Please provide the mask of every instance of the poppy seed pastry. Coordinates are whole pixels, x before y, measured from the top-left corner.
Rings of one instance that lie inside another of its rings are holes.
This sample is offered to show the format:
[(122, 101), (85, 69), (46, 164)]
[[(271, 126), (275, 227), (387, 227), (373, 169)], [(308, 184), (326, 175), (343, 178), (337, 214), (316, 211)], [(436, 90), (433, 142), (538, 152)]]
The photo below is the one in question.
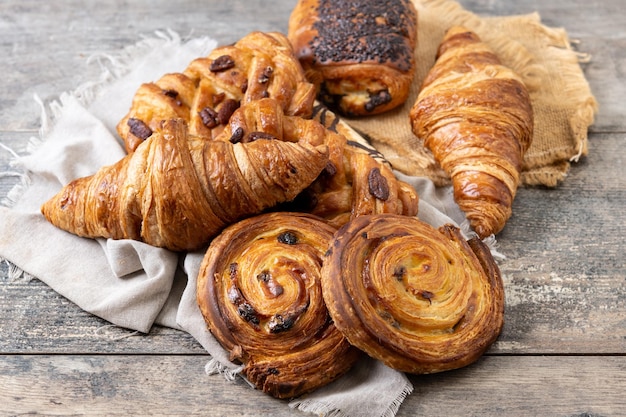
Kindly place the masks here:
[(417, 11), (410, 0), (394, 0), (385, 2), (333, 0), (300, 0), (294, 8), (289, 20), (288, 37), (305, 71), (307, 79), (317, 86), (320, 99), (332, 109), (344, 115), (351, 116), (373, 115), (388, 111), (404, 103), (407, 99), (415, 70), (414, 52), (417, 41)]

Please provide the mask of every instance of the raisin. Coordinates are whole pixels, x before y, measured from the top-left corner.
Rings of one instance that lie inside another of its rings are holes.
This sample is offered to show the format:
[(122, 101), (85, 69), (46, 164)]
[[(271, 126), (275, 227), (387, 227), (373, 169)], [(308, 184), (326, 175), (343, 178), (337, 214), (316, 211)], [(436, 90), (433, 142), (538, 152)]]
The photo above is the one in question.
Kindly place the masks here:
[(295, 322), (295, 318), (293, 316), (289, 316), (285, 317), (279, 314), (277, 314), (272, 317), (268, 323), (268, 327), (271, 333), (275, 334), (289, 330), (293, 326)]
[(394, 278), (399, 281), (402, 281), (404, 276), (406, 275), (406, 268), (403, 266), (399, 266), (394, 270), (393, 275)]
[(277, 236), (277, 240), (281, 243), (289, 245), (294, 245), (298, 243), (298, 238), (296, 234), (294, 232), (290, 231), (286, 231)]
[(254, 308), (248, 303), (244, 302), (238, 306), (237, 312), (242, 319), (250, 323), (257, 325), (261, 322)]

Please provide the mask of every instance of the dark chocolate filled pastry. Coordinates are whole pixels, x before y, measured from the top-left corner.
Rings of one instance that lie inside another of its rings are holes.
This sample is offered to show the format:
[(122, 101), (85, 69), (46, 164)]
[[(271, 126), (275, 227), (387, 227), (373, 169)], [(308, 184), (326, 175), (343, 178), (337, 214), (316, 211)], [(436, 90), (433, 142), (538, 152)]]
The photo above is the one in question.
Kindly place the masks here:
[(477, 360), (496, 339), (503, 325), (504, 294), (500, 272), (487, 247), (477, 238), (466, 241), (455, 226), (447, 225), (437, 229), (413, 217), (394, 215), (374, 215), (357, 217), (337, 232), (324, 261), (322, 272), (322, 288), (327, 307), (336, 325), (352, 344), (394, 369), (415, 374), (440, 372), (465, 366)]
[(344, 0), (300, 0), (293, 10), (289, 21), (288, 36), (309, 80), (318, 87), (320, 99), (333, 109), (345, 115), (356, 116), (378, 114), (397, 107), (407, 100), (415, 69), (414, 49), (417, 41), (417, 11), (410, 0), (373, 1), (367, 0), (348, 1)]
[(359, 356), (359, 351), (350, 345), (333, 324), (323, 301), (320, 279), (321, 263), (335, 229), (319, 218), (306, 214), (280, 212), (262, 215), (239, 222), (229, 227), (211, 243), (201, 265), (197, 286), (198, 303), (210, 331), (226, 350), (230, 351), (230, 359), (244, 364), (242, 373), (259, 389), (277, 398), (291, 398), (313, 390), (329, 383), (348, 371)]

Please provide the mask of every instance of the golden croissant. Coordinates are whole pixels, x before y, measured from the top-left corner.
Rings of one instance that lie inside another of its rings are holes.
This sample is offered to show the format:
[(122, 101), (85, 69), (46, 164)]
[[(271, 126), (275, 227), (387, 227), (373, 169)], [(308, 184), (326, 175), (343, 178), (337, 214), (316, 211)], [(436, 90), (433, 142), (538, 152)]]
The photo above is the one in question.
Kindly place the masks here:
[(244, 364), (242, 372), (257, 388), (279, 398), (291, 398), (316, 389), (338, 378), (350, 369), (360, 355), (359, 351), (351, 346), (329, 317), (322, 295), (320, 279), (321, 262), (336, 229), (317, 217), (303, 213), (274, 212), (251, 217), (229, 226), (211, 242), (205, 255), (198, 275), (197, 290), (198, 305), (212, 334), (230, 354), (230, 360)]
[(475, 232), (483, 238), (501, 231), (512, 212), (512, 204), (518, 187), (524, 155), (531, 143), (533, 134), (533, 113), (528, 91), (519, 76), (510, 69), (502, 65), (499, 59), (476, 34), (461, 27), (454, 27), (447, 32), (439, 48), (436, 62), (426, 77), (416, 101), (410, 112), (410, 119), (413, 131), (432, 152), (435, 158), (452, 179), (455, 200), (466, 215)]
[(363, 140), (331, 111), (316, 105), (313, 120), (284, 114), (278, 102), (268, 97), (242, 105), (231, 117), (230, 121), (216, 140), (245, 141), (249, 139), (240, 132), (248, 132), (255, 137), (269, 137), (316, 146), (326, 145), (329, 155), (328, 163), (318, 178), (289, 204), (280, 206), (283, 210), (306, 212), (325, 218), (335, 226), (340, 226), (350, 219), (359, 215), (380, 213), (392, 213), (416, 216), (418, 209), (418, 195), (411, 186), (397, 179), (388, 165), (372, 155), (373, 150), (358, 142)]
[(322, 288), (325, 302), (336, 326), (353, 345), (392, 368), (405, 372), (418, 374), (439, 372), (463, 367), (477, 360), (497, 338), (503, 326), (504, 310), (504, 290), (500, 272), (486, 245), (477, 237), (465, 241), (457, 227), (448, 224), (437, 229), (413, 217), (385, 214), (356, 217), (336, 232), (323, 262), (322, 273)]
[[(165, 120), (136, 150), (113, 165), (102, 168), (92, 176), (77, 179), (67, 185), (41, 208), (42, 213), (55, 226), (79, 236), (137, 240), (176, 251), (198, 249), (229, 224), (285, 201), (291, 200), (314, 180), (328, 163), (328, 152), (325, 146), (314, 147), (304, 143), (294, 143), (265, 138), (242, 143), (233, 143), (223, 140), (209, 141), (188, 134), (186, 124), (182, 119)], [(243, 135), (250, 139), (249, 131)]]
[(182, 73), (166, 74), (155, 82), (142, 84), (135, 94), (129, 111), (117, 125), (117, 129), (129, 153), (151, 135), (152, 130), (163, 120), (181, 118), (187, 121), (190, 134), (211, 138), (220, 134), (232, 114), (240, 105), (262, 98), (270, 97), (276, 100), (287, 114), (305, 117), (310, 117), (315, 96), (315, 87), (305, 79), (304, 71), (295, 56), (288, 40), (283, 34), (275, 33), (252, 32), (234, 44), (216, 48), (207, 56), (193, 60)]

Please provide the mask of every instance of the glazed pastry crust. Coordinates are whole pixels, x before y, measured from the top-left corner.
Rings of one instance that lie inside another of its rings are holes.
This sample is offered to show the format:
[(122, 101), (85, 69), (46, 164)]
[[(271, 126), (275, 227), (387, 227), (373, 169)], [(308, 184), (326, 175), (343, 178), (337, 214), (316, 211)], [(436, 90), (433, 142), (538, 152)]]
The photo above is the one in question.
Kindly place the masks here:
[(477, 360), (496, 339), (503, 325), (504, 305), (503, 284), (499, 270), (486, 246), (477, 238), (466, 241), (456, 227), (449, 225), (436, 229), (414, 217), (383, 215), (357, 217), (337, 232), (324, 261), (322, 272), (322, 289), (327, 306), (336, 325), (353, 345), (395, 369), (415, 374), (434, 373), (463, 367)]
[(417, 40), (417, 11), (410, 0), (396, 0), (389, 2), (330, 0), (300, 0), (293, 9), (289, 22), (288, 36), (309, 80), (317, 86), (322, 100), (334, 110), (349, 116), (373, 115), (393, 109), (406, 101), (415, 69), (414, 51)]
[(241, 138), (244, 142), (251, 135), (262, 136), (266, 135), (287, 141), (295, 141), (315, 147), (324, 146), (328, 148), (329, 159), (327, 165), (314, 182), (295, 198), (293, 202), (276, 207), (282, 210), (308, 212), (324, 218), (337, 228), (358, 215), (381, 213), (393, 213), (415, 216), (418, 211), (418, 196), (413, 187), (406, 183), (397, 179), (388, 164), (370, 148), (360, 136), (332, 112), (320, 105), (314, 107), (314, 119), (306, 119), (295, 116), (283, 115), (279, 103), (271, 99), (260, 99), (237, 110), (217, 140), (229, 140), (238, 129), (251, 133)]
[(323, 256), (335, 230), (323, 220), (308, 214), (280, 212), (260, 215), (231, 225), (212, 241), (202, 263), (197, 284), (198, 304), (210, 331), (230, 354), (230, 360), (244, 363), (243, 374), (258, 388), (277, 398), (292, 398), (325, 385), (347, 372), (359, 356), (359, 351), (351, 346), (330, 320), (321, 292), (320, 273)]
[(142, 84), (135, 94), (129, 111), (118, 123), (117, 130), (128, 152), (134, 151), (138, 145), (146, 139), (162, 120), (180, 118), (187, 121), (191, 135), (213, 138), (219, 135), (235, 110), (242, 105), (258, 99), (270, 97), (276, 100), (286, 114), (306, 117), (310, 117), (315, 96), (315, 87), (305, 79), (305, 75), (285, 35), (275, 32), (268, 33), (252, 32), (234, 44), (215, 48), (208, 56), (194, 59), (183, 72), (166, 74), (156, 81)]
[(208, 141), (188, 134), (185, 121), (177, 119), (165, 121), (156, 131), (133, 152), (114, 164), (102, 168), (92, 176), (77, 179), (67, 185), (55, 196), (42, 205), (41, 210), (46, 219), (56, 226), (79, 236), (139, 240), (155, 246), (177, 251), (197, 249), (231, 223), (292, 199), (315, 180), (329, 160), (326, 146), (313, 147), (305, 143), (296, 143), (264, 138), (245, 143), (233, 143), (222, 140)]
[(528, 92), (520, 77), (510, 69), (502, 65), (496, 55), (473, 33), (462, 27), (454, 27), (448, 31), (439, 49), (437, 61), (425, 79), (417, 99), (409, 114), (413, 131), (432, 152), (435, 158), (452, 179), (455, 200), (467, 216), (476, 233), (483, 238), (501, 231), (512, 212), (512, 205), (520, 179), (523, 157), (531, 143), (533, 132), (533, 113)]

